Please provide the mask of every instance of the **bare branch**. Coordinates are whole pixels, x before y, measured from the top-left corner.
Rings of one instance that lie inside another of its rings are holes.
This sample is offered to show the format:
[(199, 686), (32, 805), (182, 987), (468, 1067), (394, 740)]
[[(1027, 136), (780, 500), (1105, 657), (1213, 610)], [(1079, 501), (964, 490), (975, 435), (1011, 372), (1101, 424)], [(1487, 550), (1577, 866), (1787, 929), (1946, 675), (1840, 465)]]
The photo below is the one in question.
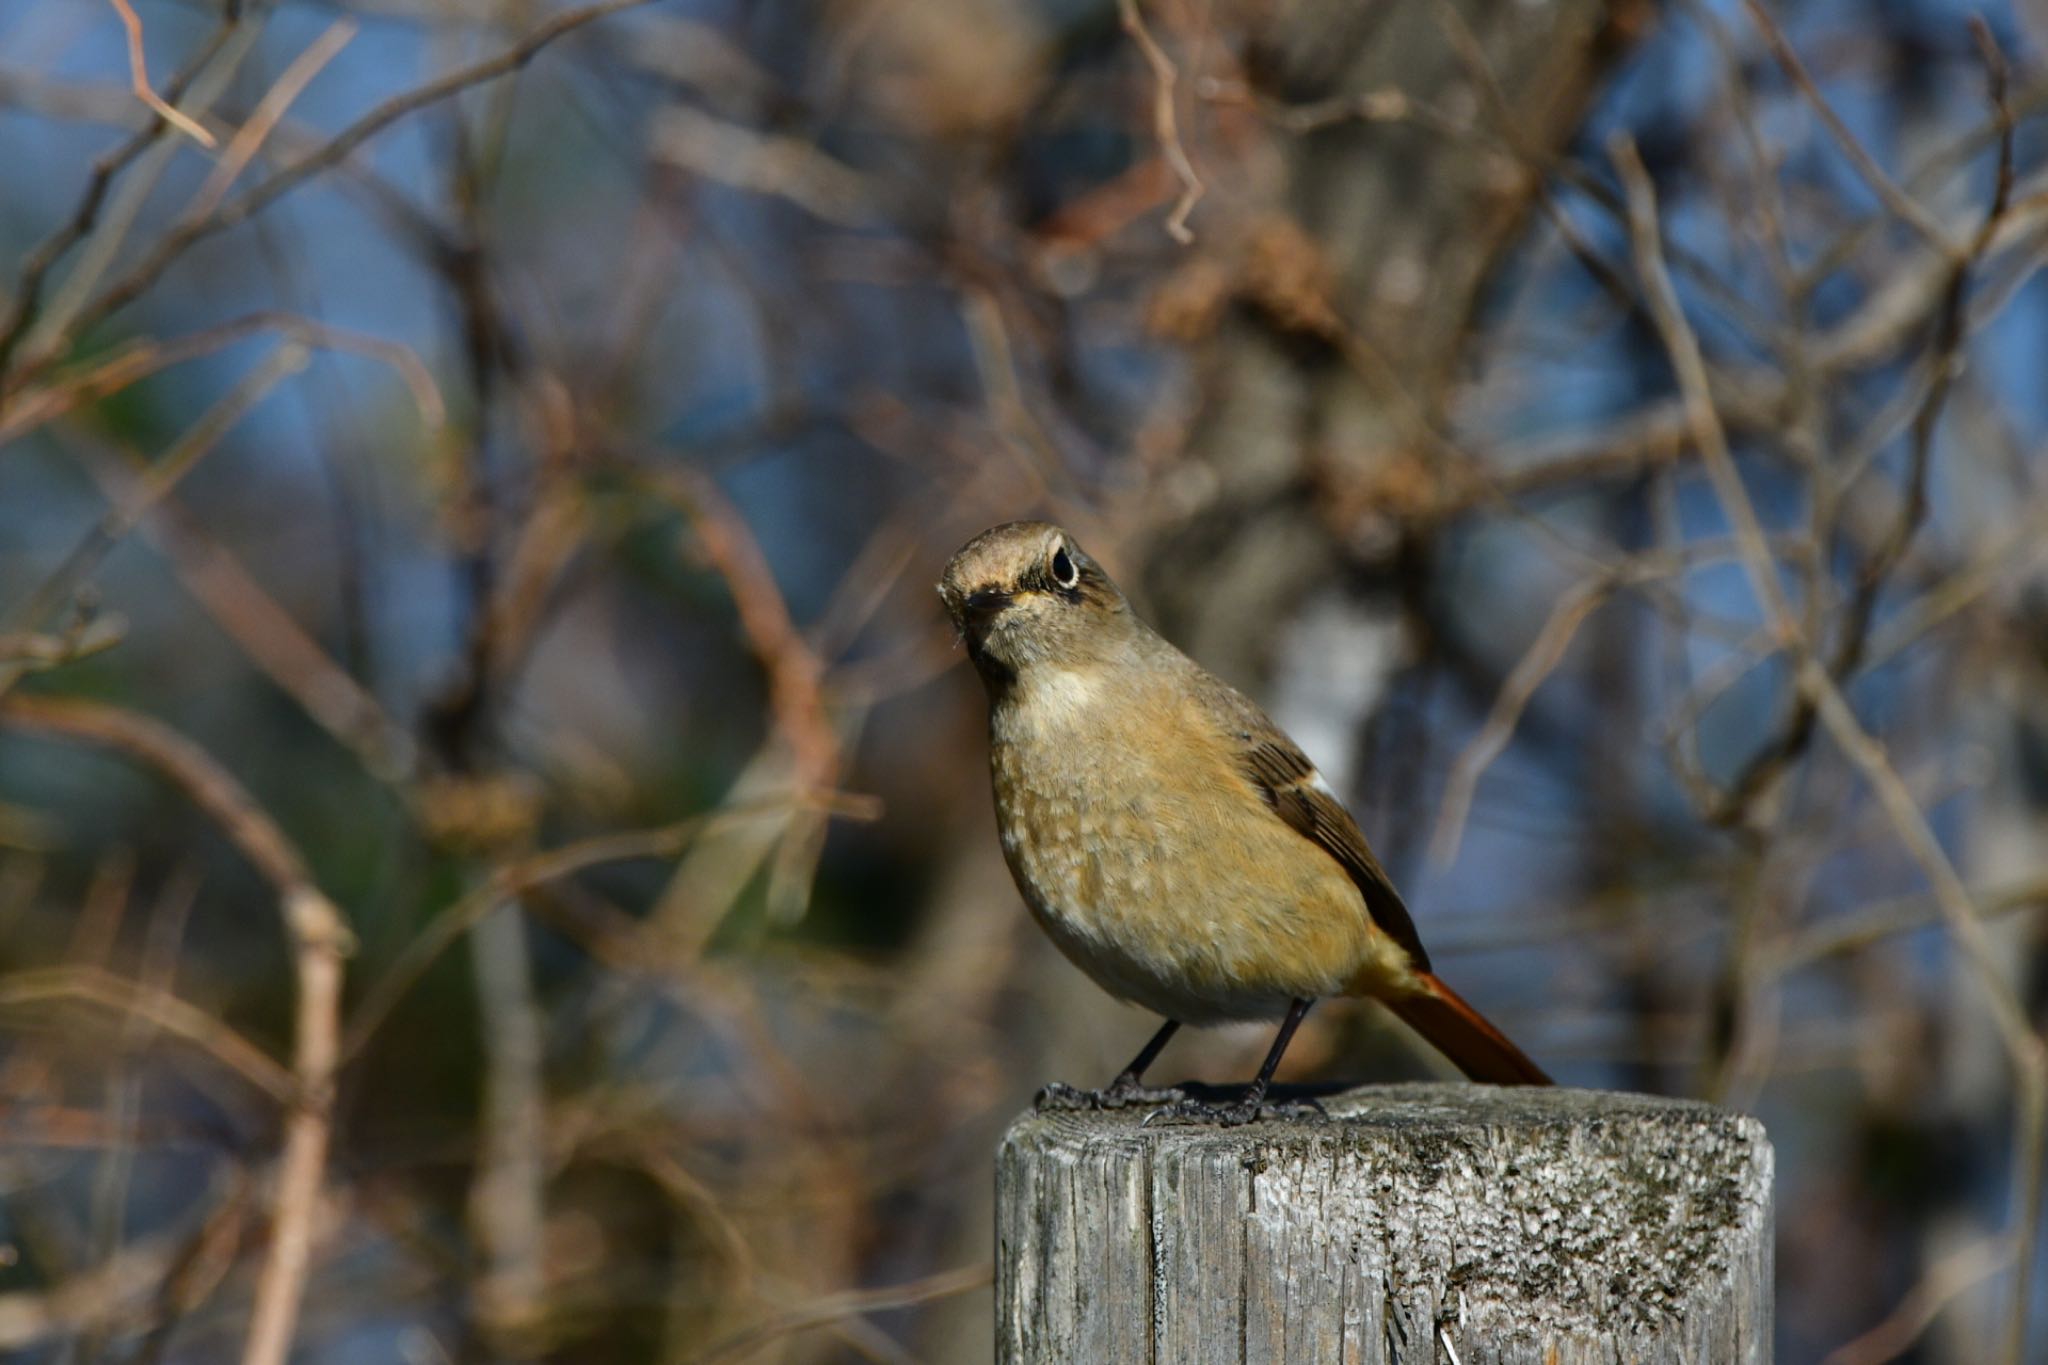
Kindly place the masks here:
[[(20, 972), (0, 978), (0, 1008), (38, 1006), (66, 1000), (89, 1004), (127, 1018), (139, 1017), (161, 1032), (189, 1043), (280, 1102), (290, 1104), (297, 1095), (293, 1077), (261, 1048), (206, 1011), (164, 992), (152, 990), (97, 968), (65, 967)], [(8, 725), (16, 699), (0, 710), (0, 726)]]
[(157, 94), (148, 79), (144, 49), (144, 35), (141, 21), (128, 0), (110, 0), (125, 29), (132, 90), (135, 96), (163, 120), (206, 148), (216, 147), (216, 141), (211, 133)]
[(1785, 72), (1799, 90), (1861, 176), (1895, 216), (1909, 225), (1946, 258), (1953, 260), (1961, 254), (1942, 226), (1915, 200), (1890, 178), (1839, 116), (1820, 91), (1774, 17), (1760, 0), (1744, 0), (1745, 7)]
[(1984, 1002), (1998, 1026), (2014, 1069), (2016, 1090), (2012, 1220), (2017, 1269), (2001, 1358), (2009, 1365), (2022, 1365), (2028, 1301), (2024, 1276), (2030, 1271), (2043, 1176), (2043, 1150), (2048, 1141), (2048, 1049), (2033, 1032), (2026, 1009), (2004, 975), (2004, 961), (1990, 942), (1971, 897), (1925, 817), (1879, 743), (1861, 725), (1827, 669), (1818, 660), (1792, 612), (1747, 493), (1736, 470), (1708, 390), (1704, 362), (1663, 265), (1653, 186), (1632, 144), (1618, 139), (1612, 151), (1630, 196), (1632, 238), (1659, 327), (1676, 368), (1695, 437), (1726, 515), (1735, 527), (1749, 580), (1776, 632), (1778, 645), (1792, 653), (1800, 691), (1815, 704), (1820, 721), (1878, 798), (1906, 850), (1926, 876), (1952, 935), (1973, 967)]
[(90, 702), (16, 696), (0, 701), (0, 725), (95, 743), (124, 752), (166, 776), (215, 821), (274, 888), (295, 954), (298, 982), (293, 1065), (293, 1097), (273, 1206), (271, 1247), (259, 1277), (243, 1365), (282, 1365), (289, 1350), (310, 1259), (312, 1232), (330, 1138), (333, 1076), (337, 1059), (343, 963), (353, 941), (339, 911), (312, 880), (295, 845), (236, 781), (197, 745), (158, 722), (121, 708)]
[(783, 1337), (829, 1325), (851, 1317), (916, 1305), (982, 1288), (993, 1281), (993, 1266), (979, 1265), (949, 1270), (904, 1284), (826, 1296), (716, 1344), (692, 1359), (692, 1365), (709, 1365), (748, 1358)]
[(1152, 34), (1143, 17), (1138, 0), (1117, 0), (1120, 24), (1137, 45), (1156, 83), (1153, 104), (1154, 132), (1162, 154), (1182, 186), (1180, 195), (1166, 220), (1166, 231), (1178, 243), (1189, 246), (1195, 239), (1186, 222), (1206, 190), (1189, 157), (1180, 134), (1177, 109), (1178, 69)]
[[(157, 499), (170, 492), (188, 472), (283, 379), (303, 369), (308, 357), (304, 348), (289, 341), (279, 346), (264, 362), (254, 367), (235, 388), (212, 406), (150, 466), (146, 477), (138, 482), (133, 499), (108, 510), (39, 587), (11, 614), (18, 625), (34, 627), (53, 611), (95, 570), (109, 551), (130, 533)], [(0, 669), (0, 695), (15, 680)]]
[(652, 2), (648, 0), (601, 0), (560, 13), (496, 55), (460, 68), (381, 104), (313, 151), (201, 218), (194, 219), (165, 234), (131, 270), (102, 293), (73, 320), (72, 329), (89, 326), (133, 302), (196, 242), (244, 222), (312, 177), (341, 164), (357, 148), (408, 115), (438, 103), (463, 90), (517, 70), (554, 41), (586, 25)]
[(351, 19), (338, 19), (288, 65), (232, 139), (183, 217), (187, 221), (202, 219), (210, 214), (305, 87), (353, 38), (358, 28)]

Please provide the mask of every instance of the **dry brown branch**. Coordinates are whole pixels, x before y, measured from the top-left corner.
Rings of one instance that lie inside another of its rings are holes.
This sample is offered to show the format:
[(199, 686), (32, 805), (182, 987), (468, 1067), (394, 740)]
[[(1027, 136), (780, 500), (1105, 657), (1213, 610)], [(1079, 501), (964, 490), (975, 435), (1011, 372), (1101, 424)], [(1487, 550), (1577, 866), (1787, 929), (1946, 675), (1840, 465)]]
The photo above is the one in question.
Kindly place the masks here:
[(1120, 25), (1136, 44), (1153, 78), (1155, 89), (1152, 107), (1154, 134), (1163, 155), (1181, 185), (1181, 192), (1167, 219), (1166, 231), (1178, 243), (1189, 246), (1195, 239), (1186, 222), (1206, 190), (1191, 161), (1180, 134), (1177, 107), (1178, 69), (1152, 34), (1143, 17), (1138, 0), (1117, 0)]
[(1631, 236), (1652, 309), (1677, 373), (1694, 434), (1725, 515), (1735, 528), (1749, 582), (1776, 634), (1775, 645), (1792, 655), (1799, 689), (1815, 705), (1821, 723), (1876, 795), (1903, 846), (1928, 880), (1952, 936), (1973, 968), (1985, 1005), (1996, 1022), (2014, 1070), (2016, 1098), (2011, 1220), (2015, 1245), (2015, 1275), (2000, 1357), (2010, 1365), (2022, 1363), (2029, 1297), (2026, 1291), (2038, 1223), (2044, 1143), (2048, 1143), (2048, 1049), (2033, 1031), (2026, 1010), (2006, 978), (2004, 960), (1991, 943), (1969, 893), (1919, 807), (1880, 744), (1864, 728), (1800, 630), (1715, 411), (1698, 342), (1685, 317), (1663, 264), (1654, 188), (1632, 144), (1619, 138), (1612, 149), (1631, 204)]
[(125, 30), (132, 91), (134, 95), (160, 118), (206, 148), (216, 147), (216, 141), (211, 133), (160, 96), (150, 84), (147, 73), (142, 22), (128, 0), (110, 0)]
[(1010, 459), (986, 462), (980, 477), (989, 482), (1015, 473), (1017, 487), (1002, 489), (1003, 500), (1031, 506), (1047, 496), (1085, 506), (1084, 500), (1072, 496), (1073, 482), (1061, 451), (1027, 400), (1018, 369), (1016, 351), (1001, 299), (989, 289), (971, 283), (963, 286), (961, 311), (984, 396)]
[(978, 1289), (992, 1282), (994, 1269), (987, 1264), (949, 1270), (900, 1285), (825, 1296), (713, 1345), (691, 1362), (700, 1365), (742, 1360), (793, 1334), (822, 1327), (857, 1316), (911, 1306)]
[(126, 637), (127, 625), (122, 619), (97, 612), (78, 612), (59, 635), (35, 634), (0, 634), (0, 666), (17, 666), (29, 672), (55, 668), (85, 659), (118, 645)]
[(202, 218), (194, 219), (163, 235), (143, 258), (71, 320), (71, 330), (92, 325), (138, 299), (194, 243), (244, 222), (312, 177), (341, 164), (357, 148), (406, 116), (441, 102), (463, 90), (517, 70), (555, 40), (593, 22), (648, 3), (652, 0), (602, 0), (557, 14), (496, 55), (449, 72), (374, 108), (308, 155), (298, 159)]
[(330, 1136), (344, 962), (350, 939), (337, 909), (308, 881), (286, 896), (286, 917), (296, 943), (299, 993), (295, 1022), (293, 1067), (300, 1094), (288, 1121), (271, 1220), (271, 1246), (258, 1280), (242, 1365), (283, 1365), (289, 1353), (311, 1258), (311, 1246)]
[[(15, 621), (32, 628), (57, 609), (98, 566), (107, 553), (132, 531), (156, 500), (173, 490), (179, 482), (236, 424), (282, 380), (303, 368), (308, 357), (304, 347), (287, 341), (247, 374), (150, 465), (130, 499), (108, 510), (55, 569), (14, 613)], [(0, 696), (19, 677), (0, 666)]]
[[(1969, 165), (1970, 160), (1997, 141), (2001, 134), (1996, 118), (1948, 139), (1920, 156), (1904, 180), (1906, 191), (1915, 196), (1937, 192), (1951, 178)], [(1849, 262), (1884, 225), (1884, 217), (1864, 216), (1843, 232), (1805, 267), (1799, 289), (1803, 297)], [(2009, 100), (2015, 119), (2025, 119), (2037, 114), (2048, 101), (2048, 81), (2034, 80), (2022, 86)]]
[(779, 916), (790, 920), (800, 915), (824, 840), (826, 819), (816, 805), (817, 794), (835, 790), (842, 762), (838, 732), (825, 700), (822, 662), (796, 628), (760, 547), (742, 518), (711, 481), (686, 466), (672, 464), (644, 470), (651, 486), (689, 517), (699, 550), (726, 583), (746, 638), (768, 676), (770, 706), (779, 736), (790, 747), (798, 799), (789, 809), (790, 823), (780, 842), (770, 884), (770, 905)]
[[(1856, 913), (1833, 917), (1780, 944), (1775, 953), (1780, 969), (1789, 971), (1833, 957), (1861, 951), (1893, 937), (1943, 925), (1942, 913), (1930, 898), (1924, 896), (1868, 905)], [(1994, 919), (2024, 911), (2048, 908), (2048, 876), (1971, 892), (1983, 918)]]
[[(93, 1191), (91, 1259), (100, 1263), (114, 1260), (123, 1244), (131, 1186), (135, 1172), (143, 1105), (142, 1075), (137, 1064), (158, 1038), (156, 1029), (140, 1015), (129, 1015), (120, 1032), (117, 1055), (104, 1077), (106, 1141), (101, 1150)], [(186, 921), (202, 882), (190, 863), (175, 869), (149, 914), (142, 960), (136, 977), (142, 990), (169, 995), (173, 990)], [(82, 1334), (81, 1354), (103, 1351), (111, 1323), (91, 1323)]]
[[(31, 369), (62, 356), (77, 333), (79, 313), (118, 261), (138, 228), (152, 225), (145, 210), (182, 147), (178, 141), (167, 138), (144, 148), (117, 181), (108, 185), (104, 205), (95, 213), (90, 232), (83, 236), (77, 258), (26, 333), (23, 344)], [(194, 116), (204, 115), (227, 90), (261, 34), (261, 25), (248, 24), (233, 30), (212, 57), (197, 70), (180, 104)]]
[(63, 373), (0, 399), (0, 447), (16, 440), (44, 424), (117, 393), (140, 380), (174, 366), (214, 354), (251, 336), (275, 332), (310, 349), (328, 349), (367, 356), (391, 367), (405, 383), (432, 437), (440, 434), (446, 422), (445, 404), (432, 374), (414, 351), (402, 345), (288, 313), (266, 312), (243, 317), (165, 343), (142, 337), (112, 348), (111, 353), (71, 372)]
[(1485, 722), (1459, 756), (1445, 785), (1430, 846), (1431, 858), (1440, 864), (1454, 862), (1474, 792), (1486, 769), (1508, 745), (1521, 714), (1540, 685), (1558, 667), (1581, 626), (1610, 596), (1617, 585), (1608, 579), (1593, 579), (1576, 585), (1560, 595), (1544, 623), (1503, 685)]
[(167, 778), (213, 820), (276, 891), (295, 959), (298, 989), (294, 1031), (293, 1096), (272, 1209), (271, 1247), (259, 1277), (243, 1365), (281, 1365), (288, 1354), (310, 1259), (312, 1234), (330, 1136), (333, 1077), (337, 1060), (343, 964), (353, 942), (341, 914), (313, 882), (295, 846), (245, 790), (200, 747), (156, 721), (119, 707), (69, 699), (12, 697), (0, 702), (0, 725), (102, 745), (134, 757)]
[[(138, 1016), (163, 1033), (190, 1043), (236, 1074), (283, 1103), (292, 1103), (296, 1093), (293, 1077), (258, 1046), (204, 1010), (166, 993), (153, 991), (97, 968), (65, 967), (19, 972), (0, 979), (0, 1008), (38, 1006), (61, 1001), (73, 1001), (105, 1009), (125, 1019)], [(6, 726), (17, 699), (0, 711), (0, 726)]]
[(47, 1341), (107, 1327), (125, 1318), (140, 1316), (140, 1310), (167, 1272), (176, 1254), (177, 1243), (168, 1237), (133, 1241), (90, 1269), (72, 1275), (47, 1289), (0, 1294), (0, 1351), (22, 1351)]
[[(1833, 677), (1846, 680), (1863, 664), (1871, 625), (1884, 587), (1914, 541), (1927, 512), (1927, 488), (1934, 436), (1962, 361), (1961, 352), (1968, 330), (1966, 312), (1970, 281), (2008, 211), (2013, 184), (2013, 120), (2007, 97), (2007, 75), (2003, 57), (1980, 18), (1973, 26), (1987, 67), (1989, 97), (2000, 132), (1993, 197), (1977, 229), (1950, 267), (1935, 316), (1927, 362), (1928, 384), (1911, 411), (1905, 494), (1894, 520), (1859, 568), (1826, 669)], [(1711, 818), (1718, 822), (1737, 819), (1757, 794), (1777, 779), (1808, 743), (1816, 717), (1813, 699), (1801, 696), (1776, 736), (1757, 750), (1731, 782)], [(1832, 530), (1832, 511), (1840, 492), (1824, 479), (1816, 499), (1816, 524), (1808, 578), (1809, 638), (1814, 637), (1819, 609), (1818, 568)], [(1860, 470), (1852, 459), (1842, 475), (1844, 483), (1855, 478)], [(1887, 435), (1869, 442), (1872, 453)]]
[[(438, 957), (500, 904), (540, 885), (604, 863), (643, 859), (673, 859), (705, 832), (787, 807), (784, 801), (753, 807), (727, 807), (656, 829), (603, 835), (531, 856), (502, 867), (439, 915), (401, 953), (384, 975), (366, 990), (345, 1031), (342, 1052), (345, 1062), (358, 1055), (391, 1011)], [(875, 818), (872, 800), (838, 793), (821, 794), (822, 808), (845, 818)]]
[(332, 24), (287, 66), (228, 144), (212, 172), (181, 218), (187, 222), (208, 216), (308, 84), (353, 39), (358, 25), (345, 17)]
[(1932, 1266), (1886, 1318), (1861, 1335), (1826, 1355), (1821, 1365), (1884, 1365), (1906, 1353), (1940, 1314), (1956, 1298), (1984, 1280), (2002, 1272), (2014, 1263), (2014, 1248), (2008, 1239), (2000, 1238), (1970, 1243)]
[(1867, 652), (1867, 663), (1874, 667), (1886, 663), (2000, 587), (2002, 582), (2023, 581), (2048, 553), (2048, 504), (2036, 503), (2024, 518), (1915, 599), (1875, 633)]
[[(358, 757), (368, 772), (385, 782), (403, 781), (415, 771), (416, 751), (410, 736), (384, 713), (383, 709), (260, 584), (233, 553), (212, 538), (173, 494), (162, 494), (149, 503), (141, 527), (144, 537), (167, 558), (182, 584), (259, 669), (297, 702), (307, 715)], [(141, 473), (117, 451), (96, 449), (80, 433), (79, 455), (113, 507), (144, 505)]]
[(219, 764), (197, 745), (156, 720), (116, 706), (73, 698), (13, 696), (0, 703), (0, 726), (99, 745), (127, 754), (167, 778), (213, 820), (282, 898), (311, 883), (296, 849), (271, 819)]
[(680, 466), (655, 475), (655, 481), (690, 518), (698, 549), (727, 585), (749, 644), (769, 675), (771, 704), (779, 727), (794, 751), (802, 792), (831, 791), (840, 765), (837, 738), (826, 710), (821, 685), (823, 667), (797, 629), (760, 547), (738, 512), (708, 479)]
[(655, 152), (665, 161), (717, 182), (758, 194), (786, 199), (820, 219), (846, 227), (870, 227), (881, 219), (882, 188), (869, 177), (826, 154), (808, 140), (767, 134), (724, 121), (686, 105), (664, 109), (653, 132)]
[(1825, 98), (1774, 17), (1760, 0), (1744, 0), (1745, 6), (1781, 68), (1793, 82), (1865, 182), (1894, 215), (1910, 226), (1944, 257), (1954, 261), (1961, 253), (1941, 224), (1886, 173)]
[[(0, 399), (13, 387), (10, 364), (20, 343), (38, 317), (49, 272), (79, 241), (93, 231), (113, 179), (158, 142), (170, 125), (155, 118), (121, 145), (94, 162), (86, 185), (71, 216), (25, 256), (17, 274), (11, 302), (0, 329)], [(239, 12), (228, 9), (211, 35), (166, 87), (171, 99), (178, 99), (195, 77), (209, 68), (217, 56), (233, 42), (243, 25)]]
[[(1500, 450), (1493, 479), (1505, 493), (1523, 495), (1570, 489), (1593, 480), (1631, 478), (1649, 467), (1691, 459), (1690, 428), (1682, 397), (1639, 405), (1608, 424), (1510, 445)], [(1816, 382), (1851, 374), (1884, 362), (1917, 333), (1939, 306), (1953, 274), (1953, 263), (1933, 252), (1897, 271), (1847, 318), (1820, 332), (1809, 347)], [(1788, 392), (1784, 377), (1776, 368), (1709, 369), (1711, 392), (1725, 430), (1767, 436), (1782, 429), (1787, 419)], [(2037, 201), (2020, 186), (1981, 255), (2028, 254), (2048, 217), (2048, 201)], [(1464, 511), (1485, 503), (1485, 487), (1456, 488), (1445, 510)], [(1989, 319), (1980, 315), (1969, 320), (1973, 332)]]
[(480, 918), (468, 938), (480, 1014), (487, 1032), (476, 1160), (468, 1195), (467, 1219), (482, 1260), (473, 1282), (473, 1312), (492, 1340), (515, 1344), (549, 1309), (543, 1256), (546, 1218), (543, 1137), (547, 1110), (541, 1070), (545, 1059), (544, 1027), (530, 978), (530, 949), (523, 910), (516, 902), (500, 901)]

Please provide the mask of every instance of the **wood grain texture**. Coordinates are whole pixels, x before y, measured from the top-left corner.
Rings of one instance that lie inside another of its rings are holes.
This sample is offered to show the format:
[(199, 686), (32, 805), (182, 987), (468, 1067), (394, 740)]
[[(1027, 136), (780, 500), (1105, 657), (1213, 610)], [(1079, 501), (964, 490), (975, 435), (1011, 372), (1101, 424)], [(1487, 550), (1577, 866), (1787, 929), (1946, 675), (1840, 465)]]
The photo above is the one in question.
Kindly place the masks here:
[(1508, 1090), (1466, 1085), (1407, 1085), (1357, 1089), (1325, 1101), (1333, 1122), (1143, 1128), (1140, 1113), (1031, 1113), (1017, 1120), (1001, 1143), (997, 1175), (997, 1357), (1005, 1362), (1453, 1363), (1461, 1365), (1758, 1365), (1771, 1359), (1771, 1147), (1756, 1120), (1697, 1103), (1575, 1090)]

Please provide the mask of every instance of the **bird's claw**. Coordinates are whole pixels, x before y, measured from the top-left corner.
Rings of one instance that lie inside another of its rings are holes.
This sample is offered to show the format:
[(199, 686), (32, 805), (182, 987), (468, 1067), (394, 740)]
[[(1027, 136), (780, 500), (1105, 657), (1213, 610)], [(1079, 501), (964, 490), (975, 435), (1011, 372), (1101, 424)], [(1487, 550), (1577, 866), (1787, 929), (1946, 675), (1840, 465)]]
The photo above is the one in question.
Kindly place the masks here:
[(1119, 1082), (1100, 1090), (1083, 1090), (1055, 1081), (1042, 1088), (1034, 1099), (1035, 1110), (1082, 1111), (1113, 1110), (1146, 1105), (1170, 1105), (1187, 1102), (1186, 1093), (1178, 1088), (1147, 1087), (1134, 1083)]
[(1329, 1115), (1318, 1100), (1306, 1097), (1277, 1100), (1247, 1097), (1234, 1102), (1215, 1103), (1189, 1098), (1159, 1108), (1142, 1120), (1144, 1125), (1212, 1124), (1223, 1127), (1241, 1126), (1268, 1119), (1291, 1122), (1329, 1122)]

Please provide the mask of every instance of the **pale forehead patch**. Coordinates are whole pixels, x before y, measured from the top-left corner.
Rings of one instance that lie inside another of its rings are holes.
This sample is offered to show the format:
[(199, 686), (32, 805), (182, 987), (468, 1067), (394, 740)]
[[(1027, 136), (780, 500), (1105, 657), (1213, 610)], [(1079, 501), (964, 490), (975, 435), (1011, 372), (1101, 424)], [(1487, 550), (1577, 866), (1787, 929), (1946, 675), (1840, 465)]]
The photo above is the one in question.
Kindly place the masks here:
[(961, 590), (1010, 585), (1041, 562), (1055, 544), (1072, 547), (1072, 540), (1059, 527), (1044, 522), (1019, 522), (993, 528), (972, 539), (955, 554), (945, 570), (945, 580)]

